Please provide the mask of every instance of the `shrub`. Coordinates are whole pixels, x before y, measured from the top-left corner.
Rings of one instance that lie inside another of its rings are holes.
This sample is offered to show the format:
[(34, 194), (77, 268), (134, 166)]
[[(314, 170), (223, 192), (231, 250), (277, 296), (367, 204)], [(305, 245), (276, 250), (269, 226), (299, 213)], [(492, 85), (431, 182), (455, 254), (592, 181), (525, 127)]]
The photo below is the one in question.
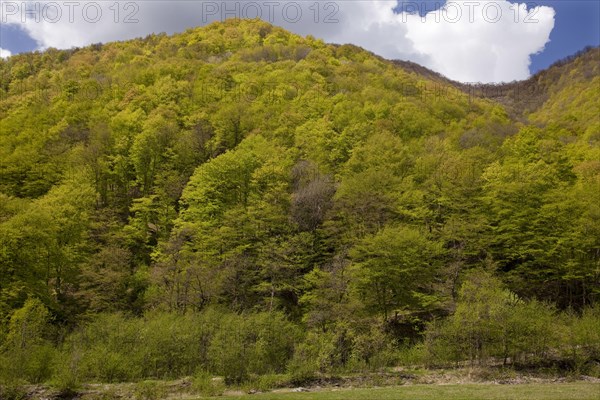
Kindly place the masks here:
[(250, 391), (266, 392), (273, 389), (282, 387), (291, 386), (291, 381), (290, 376), (286, 374), (266, 374), (252, 377), (247, 383), (243, 385), (245, 390)]
[(424, 344), (427, 365), (440, 365), (468, 360), (472, 363), (485, 364), (490, 358), (499, 358), (506, 364), (510, 360), (514, 363), (518, 360), (522, 362), (536, 362), (547, 356), (549, 350), (558, 346), (558, 340), (556, 324), (558, 319), (552, 307), (534, 300), (527, 302), (520, 299), (512, 293), (503, 289), (498, 280), (483, 272), (476, 272), (462, 285), (455, 313), (444, 321), (433, 321), (428, 325)]
[(218, 378), (213, 378), (211, 374), (204, 370), (200, 370), (192, 377), (192, 390), (196, 393), (205, 396), (218, 396), (222, 395), (225, 389), (225, 385), (222, 379)]
[(595, 306), (597, 307), (584, 309), (579, 317), (574, 313), (568, 313), (565, 317), (565, 327), (562, 340), (564, 344), (562, 354), (573, 366), (578, 371), (583, 372), (587, 364), (590, 364), (588, 369), (593, 370), (599, 369), (597, 365), (600, 361), (600, 306)]
[(427, 354), (424, 343), (419, 343), (412, 346), (402, 348), (397, 352), (397, 356), (398, 364), (405, 366), (414, 366), (427, 364)]
[(51, 328), (49, 323), (50, 313), (38, 299), (28, 299), (22, 308), (14, 312), (10, 320), (6, 339), (1, 349), (3, 353), (0, 357), (0, 378), (11, 380), (23, 379), (31, 383), (38, 383), (46, 381), (51, 375), (55, 354), (55, 350), (48, 338)]
[[(224, 376), (230, 382), (241, 382), (252, 374), (260, 374), (285, 371), (287, 361), (291, 358), (299, 329), (277, 313), (262, 313), (242, 315), (212, 310), (200, 313), (181, 314), (160, 312), (148, 313), (142, 318), (128, 318), (119, 314), (100, 315), (93, 321), (81, 327), (67, 339), (63, 347), (63, 357), (78, 380), (97, 380), (106, 382), (137, 381), (143, 379), (166, 379), (192, 375), (199, 368)], [(67, 372), (56, 375), (56, 380), (69, 379)]]
[(153, 381), (143, 381), (137, 383), (135, 387), (134, 394), (136, 400), (156, 400), (165, 399), (167, 392), (165, 384), (163, 382)]
[(56, 357), (53, 369), (53, 373), (51, 381), (51, 384), (61, 392), (65, 392), (74, 391), (79, 388), (80, 384), (78, 354), (62, 351), (59, 356)]
[(42, 343), (44, 344), (35, 345), (22, 352), (20, 351), (16, 353), (17, 357), (14, 361), (20, 364), (23, 376), (31, 383), (41, 383), (46, 381), (51, 377), (52, 371), (52, 367), (56, 353), (55, 349), (51, 343)]
[(25, 400), (28, 396), (25, 386), (26, 382), (17, 380), (11, 380), (9, 381), (0, 381), (0, 399), (7, 400)]
[(513, 364), (517, 362), (528, 363), (538, 363), (542, 360), (547, 358), (550, 350), (559, 346), (559, 340), (558, 333), (561, 328), (561, 320), (555, 311), (553, 307), (535, 300), (525, 301), (518, 300), (505, 309), (504, 313), (498, 322), (503, 325), (497, 327), (501, 334), (500, 347), (495, 355), (502, 358), (505, 365), (510, 358)]
[(34, 298), (26, 301), (23, 307), (14, 312), (10, 320), (8, 332), (5, 346), (9, 348), (26, 348), (30, 346), (44, 341), (47, 337), (50, 328), (49, 323), (50, 317), (50, 313), (40, 300)]
[(370, 321), (366, 328), (359, 331), (353, 331), (351, 350), (351, 355), (349, 365), (349, 369), (355, 371), (375, 371), (394, 364), (398, 362), (398, 353), (396, 340), (385, 332), (383, 324), (378, 321)]
[(239, 315), (231, 314), (223, 317), (219, 329), (215, 334), (209, 348), (210, 365), (216, 373), (224, 376), (227, 383), (239, 383), (248, 379), (251, 374), (259, 374), (284, 372), (288, 361), (292, 356), (298, 332), (297, 328), (278, 313), (261, 313), (257, 314)]
[(83, 326), (68, 338), (64, 346), (64, 351), (70, 355), (80, 354), (80, 356), (72, 360), (74, 368), (78, 370), (82, 379), (109, 382), (132, 381), (138, 380), (142, 377), (141, 364), (139, 357), (140, 327), (136, 320), (131, 320), (120, 314), (101, 314), (91, 322)]
[(207, 362), (206, 355), (206, 348), (219, 321), (212, 321), (203, 314), (193, 314), (181, 315), (164, 313), (147, 314), (143, 320), (138, 320), (140, 335), (140, 341), (136, 345), (136, 356), (141, 364), (141, 373), (142, 377), (172, 378), (191, 375), (201, 365), (205, 366)]
[(311, 331), (307, 335), (304, 341), (297, 345), (292, 359), (288, 365), (288, 371), (291, 376), (292, 380), (295, 384), (302, 384), (315, 378), (317, 373), (322, 372), (327, 372), (332, 370), (331, 358), (335, 353), (335, 335), (330, 332), (320, 332)]

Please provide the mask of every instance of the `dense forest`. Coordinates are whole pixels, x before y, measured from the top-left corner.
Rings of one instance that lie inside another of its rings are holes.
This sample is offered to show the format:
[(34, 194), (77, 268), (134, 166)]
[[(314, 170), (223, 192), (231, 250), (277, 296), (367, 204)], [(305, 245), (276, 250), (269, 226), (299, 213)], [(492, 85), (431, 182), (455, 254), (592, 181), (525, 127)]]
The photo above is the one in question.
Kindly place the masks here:
[(67, 389), (83, 383), (220, 375), (228, 382), (240, 382), (271, 374), (289, 374), (297, 383), (328, 372), (374, 370), (400, 364), (445, 365), (500, 363), (512, 366), (550, 364), (600, 375), (600, 50), (594, 47), (521, 83), (502, 86), (510, 95), (487, 96), (481, 86), (471, 89), (405, 63), (387, 61), (357, 47), (297, 36), (260, 21), (229, 20), (171, 36), (160, 34), (136, 40), (16, 55), (0, 62), (0, 383), (52, 382)]

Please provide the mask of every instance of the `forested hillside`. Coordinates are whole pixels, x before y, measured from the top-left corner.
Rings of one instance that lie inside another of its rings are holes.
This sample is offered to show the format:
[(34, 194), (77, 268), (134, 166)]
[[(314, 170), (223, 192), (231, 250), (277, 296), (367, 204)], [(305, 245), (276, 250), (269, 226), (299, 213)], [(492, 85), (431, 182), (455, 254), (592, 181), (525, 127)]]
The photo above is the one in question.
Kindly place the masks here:
[(432, 364), (497, 357), (511, 363), (560, 358), (575, 367), (600, 368), (600, 93), (599, 48), (592, 49), (531, 79), (525, 86), (543, 88), (544, 97), (499, 102), (441, 78), (382, 59), (352, 45), (333, 46), (311, 37), (302, 38), (260, 21), (226, 21), (172, 36), (161, 35), (71, 50), (21, 54), (0, 61), (0, 328), (2, 380), (51, 381), (67, 386), (82, 381), (112, 381), (183, 376), (205, 371), (239, 381), (261, 374), (289, 372), (299, 379), (336, 370), (378, 368), (412, 360)]

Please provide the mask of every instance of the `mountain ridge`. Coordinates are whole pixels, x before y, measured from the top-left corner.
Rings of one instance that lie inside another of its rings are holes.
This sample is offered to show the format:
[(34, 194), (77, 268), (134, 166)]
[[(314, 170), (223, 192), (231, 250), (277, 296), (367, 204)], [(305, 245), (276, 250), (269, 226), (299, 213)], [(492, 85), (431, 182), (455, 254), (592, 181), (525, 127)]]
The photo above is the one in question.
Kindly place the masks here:
[[(494, 84), (486, 84), (475, 82), (464, 83), (452, 80), (439, 73), (411, 61), (405, 60), (387, 59), (363, 48), (352, 44), (344, 44), (326, 43), (321, 40), (316, 40), (320, 44), (333, 46), (337, 48), (351, 48), (356, 49), (382, 61), (389, 62), (401, 67), (406, 71), (415, 73), (430, 80), (452, 86), (468, 94), (480, 98), (495, 99), (504, 105), (513, 108), (522, 108), (523, 103), (532, 103), (535, 98), (539, 98), (540, 93), (532, 89), (533, 83), (543, 82), (546, 87), (551, 79), (544, 79), (549, 75), (559, 73), (580, 58), (591, 59), (585, 62), (600, 62), (600, 47), (588, 46), (571, 55), (556, 61), (548, 67), (537, 72), (524, 80)], [(281, 32), (285, 32), (292, 37), (303, 39), (303, 37), (261, 20), (228, 19), (224, 21), (217, 21), (205, 26), (190, 28), (183, 32), (170, 35), (171, 38), (184, 38), (204, 29), (222, 29), (226, 26), (242, 25), (248, 21), (253, 21), (260, 24), (262, 30), (277, 29)], [(75, 47), (67, 50), (47, 49), (46, 51), (59, 52), (63, 54), (73, 53), (87, 49), (97, 49), (114, 44), (147, 40), (154, 37), (163, 37), (168, 36), (165, 32), (127, 40), (93, 44), (82, 47)], [(45, 53), (45, 51), (34, 51), (12, 55), (17, 59)], [(521, 95), (526, 95), (526, 100), (515, 99)], [(540, 102), (536, 101), (534, 107), (540, 107)], [(314, 39), (311, 35), (307, 35), (309, 39)], [(527, 112), (534, 111), (528, 108)]]

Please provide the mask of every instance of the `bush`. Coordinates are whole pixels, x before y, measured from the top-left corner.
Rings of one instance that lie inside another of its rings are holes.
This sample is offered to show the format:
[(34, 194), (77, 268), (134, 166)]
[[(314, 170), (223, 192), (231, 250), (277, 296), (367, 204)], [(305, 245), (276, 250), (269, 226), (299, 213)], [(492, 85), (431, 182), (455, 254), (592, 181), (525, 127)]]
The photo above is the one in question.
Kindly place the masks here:
[(64, 358), (72, 357), (70, 368), (77, 370), (81, 378), (87, 380), (97, 380), (105, 382), (133, 381), (141, 379), (141, 364), (137, 353), (139, 340), (139, 325), (136, 320), (130, 320), (119, 314), (99, 314), (96, 319), (80, 328), (67, 339), (63, 347)]
[(192, 377), (192, 390), (196, 393), (205, 396), (218, 396), (222, 395), (226, 388), (224, 383), (222, 379), (218, 378), (213, 378), (211, 374), (204, 370), (200, 370)]
[(12, 380), (10, 381), (0, 382), (0, 399), (7, 400), (25, 400), (28, 396), (27, 392), (24, 386), (26, 382), (17, 380)]
[(428, 324), (424, 341), (422, 346), (421, 357), (426, 367), (439, 366), (443, 366), (449, 363), (457, 363), (465, 359), (468, 354), (467, 349), (467, 343), (461, 340), (460, 324), (450, 318), (442, 321), (434, 320)]
[(218, 320), (214, 319), (213, 315), (203, 314), (194, 314), (182, 315), (163, 313), (147, 314), (144, 319), (138, 321), (141, 339), (136, 348), (137, 358), (141, 363), (141, 373), (142, 377), (169, 378), (192, 375), (199, 366), (207, 366), (206, 351), (214, 331), (218, 325)]
[(518, 301), (505, 309), (502, 317), (499, 322), (505, 324), (500, 329), (501, 334), (500, 345), (497, 356), (502, 358), (505, 365), (509, 359), (514, 363), (538, 363), (548, 357), (550, 350), (559, 346), (559, 334), (561, 327), (561, 319), (553, 307), (535, 300), (527, 301)]
[(213, 313), (183, 315), (164, 313), (151, 313), (142, 318), (127, 318), (119, 314), (101, 315), (69, 337), (64, 347), (67, 353), (80, 354), (77, 364), (82, 378), (109, 382), (134, 381), (146, 378), (166, 379), (190, 375), (201, 365), (207, 365), (207, 348), (218, 322)]
[(565, 328), (563, 331), (563, 349), (562, 354), (573, 366), (576, 371), (583, 372), (587, 369), (591, 371), (596, 371), (600, 362), (600, 305), (593, 308), (588, 308), (583, 310), (581, 317), (571, 312), (565, 316)]
[(74, 391), (80, 387), (80, 380), (78, 366), (78, 358), (76, 353), (67, 353), (63, 351), (56, 358), (53, 368), (53, 374), (51, 380), (51, 384), (61, 392), (65, 392)]
[(444, 321), (433, 321), (428, 325), (424, 344), (427, 365), (440, 365), (468, 360), (472, 364), (484, 364), (493, 358), (502, 360), (504, 364), (510, 362), (537, 362), (547, 356), (549, 351), (559, 345), (557, 323), (559, 319), (552, 307), (534, 300), (525, 302), (512, 293), (503, 289), (498, 280), (483, 272), (476, 272), (462, 285), (455, 313)]
[(31, 345), (24, 349), (14, 349), (7, 352), (5, 361), (7, 365), (5, 367), (15, 376), (26, 380), (31, 383), (41, 383), (46, 381), (51, 377), (52, 371), (52, 367), (56, 353), (55, 348), (49, 343)]
[(210, 365), (216, 373), (225, 377), (226, 383), (240, 383), (246, 381), (252, 373), (258, 375), (269, 373), (277, 373), (284, 372), (288, 361), (292, 357), (294, 348), (298, 335), (298, 331), (296, 327), (285, 319), (284, 315), (277, 313), (262, 313), (258, 314), (240, 315), (230, 314), (222, 319), (219, 329), (215, 334), (209, 348)]
[(400, 349), (397, 353), (397, 360), (399, 365), (406, 366), (414, 366), (427, 364), (427, 353), (425, 347), (423, 343), (418, 343), (418, 344)]
[(31, 383), (41, 383), (50, 378), (56, 352), (49, 339), (51, 328), (49, 323), (50, 314), (44, 305), (38, 299), (28, 299), (22, 308), (14, 312), (10, 320), (6, 339), (1, 349), (0, 362), (0, 378), (7, 380), (14, 380), (23, 379)]
[(163, 382), (153, 381), (143, 381), (137, 383), (135, 387), (134, 394), (136, 400), (156, 400), (165, 399), (167, 392), (165, 384)]
[[(192, 375), (196, 370), (201, 369), (224, 376), (229, 382), (241, 382), (253, 374), (284, 372), (288, 361), (291, 357), (299, 330), (279, 313), (262, 313), (242, 315), (212, 310), (206, 312), (181, 315), (173, 313), (149, 313), (142, 318), (128, 318), (119, 314), (101, 315), (69, 336), (63, 347), (63, 357), (78, 380), (95, 380), (107, 382), (137, 381), (143, 379), (168, 379)], [(56, 381), (71, 379), (66, 372), (56, 374)]]
[(291, 385), (291, 380), (289, 375), (285, 374), (267, 374), (263, 375), (255, 376), (243, 385), (244, 390), (251, 391), (266, 392), (276, 388), (286, 387)]
[(351, 356), (349, 361), (348, 368), (353, 371), (376, 371), (392, 365), (398, 362), (398, 354), (397, 343), (391, 335), (387, 334), (382, 323), (378, 321), (371, 321), (366, 327), (357, 332), (353, 332), (351, 348)]
[(291, 376), (292, 380), (295, 384), (302, 384), (314, 379), (317, 373), (321, 373), (331, 371), (333, 367), (331, 360), (335, 353), (335, 335), (330, 332), (320, 332), (310, 331), (305, 340), (297, 345), (292, 359), (288, 365), (288, 371)]

